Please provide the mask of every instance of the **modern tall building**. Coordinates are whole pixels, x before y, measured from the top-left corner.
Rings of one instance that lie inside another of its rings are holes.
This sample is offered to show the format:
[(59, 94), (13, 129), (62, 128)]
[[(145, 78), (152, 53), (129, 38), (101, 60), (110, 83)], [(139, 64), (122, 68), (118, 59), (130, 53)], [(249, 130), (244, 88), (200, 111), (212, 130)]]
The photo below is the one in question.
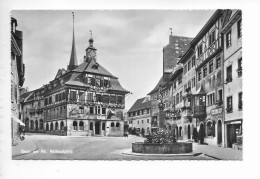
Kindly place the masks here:
[(12, 145), (16, 144), (16, 142), (18, 135), (17, 133), (19, 128), (19, 125), (23, 125), (25, 124), (21, 121), (20, 90), (20, 89), (23, 85), (25, 79), (24, 76), (25, 70), (25, 66), (23, 63), (23, 47), (22, 49), (23, 41), (23, 35), (22, 31), (17, 30), (17, 21), (15, 18), (11, 17), (11, 113), (12, 141)]
[[(38, 99), (43, 100), (44, 131), (49, 134), (64, 135), (89, 136), (97, 135), (106, 136), (123, 136), (124, 126), (124, 115), (123, 111), (125, 107), (125, 95), (129, 92), (122, 87), (119, 82), (117, 77), (113, 75), (100, 64), (97, 59), (97, 50), (94, 46), (94, 41), (92, 37), (89, 40), (89, 45), (86, 49), (86, 54), (82, 63), (78, 65), (76, 50), (76, 45), (74, 31), (74, 15), (73, 18), (73, 26), (72, 49), (69, 64), (66, 69), (63, 68), (59, 69), (54, 79), (34, 92), (39, 91), (35, 98), (31, 97), (28, 97), (27, 101), (31, 99), (40, 103)], [(39, 130), (41, 122), (39, 120), (36, 124), (35, 114), (30, 113), (34, 115), (30, 122), (29, 130), (32, 131)], [(30, 111), (34, 111), (36, 107), (43, 108), (32, 103), (33, 107)], [(25, 100), (23, 104), (28, 104)]]
[(242, 145), (243, 113), (243, 102), (242, 95), (243, 97), (242, 82), (242, 14), (241, 10), (229, 10), (226, 14), (224, 21), (224, 25), (222, 29), (222, 33), (224, 38), (224, 77), (225, 83), (224, 87), (225, 121), (225, 146), (231, 148), (242, 149)]
[(192, 38), (179, 36), (173, 36), (172, 33), (169, 37), (169, 42), (163, 49), (163, 74), (161, 78), (153, 90), (147, 94), (151, 96), (152, 116), (152, 128), (157, 129), (159, 126), (158, 120), (159, 110), (158, 106), (159, 102), (159, 89), (161, 85), (163, 87), (162, 92), (163, 90), (163, 101), (165, 105), (165, 110), (172, 107), (172, 94), (173, 90), (170, 84), (169, 86), (168, 84), (176, 66), (180, 56), (182, 56), (186, 51), (189, 47), (190, 41), (191, 43)]

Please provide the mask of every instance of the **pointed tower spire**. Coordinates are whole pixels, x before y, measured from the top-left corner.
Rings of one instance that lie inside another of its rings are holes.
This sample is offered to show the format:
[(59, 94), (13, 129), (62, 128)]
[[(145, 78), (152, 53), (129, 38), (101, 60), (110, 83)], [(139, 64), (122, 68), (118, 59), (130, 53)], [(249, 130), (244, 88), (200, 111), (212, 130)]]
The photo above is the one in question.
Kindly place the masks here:
[(71, 55), (69, 64), (67, 68), (68, 70), (72, 70), (75, 69), (78, 65), (77, 61), (76, 48), (75, 44), (74, 29), (74, 12), (72, 12), (73, 18), (73, 33), (72, 46)]

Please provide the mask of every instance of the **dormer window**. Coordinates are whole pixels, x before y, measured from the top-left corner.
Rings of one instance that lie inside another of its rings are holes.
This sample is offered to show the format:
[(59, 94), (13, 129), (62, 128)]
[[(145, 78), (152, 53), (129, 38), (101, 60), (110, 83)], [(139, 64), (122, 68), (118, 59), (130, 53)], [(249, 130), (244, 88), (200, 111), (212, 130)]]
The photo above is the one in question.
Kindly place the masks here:
[(93, 64), (92, 68), (94, 69), (98, 69), (99, 65), (100, 64), (96, 63), (94, 64)]

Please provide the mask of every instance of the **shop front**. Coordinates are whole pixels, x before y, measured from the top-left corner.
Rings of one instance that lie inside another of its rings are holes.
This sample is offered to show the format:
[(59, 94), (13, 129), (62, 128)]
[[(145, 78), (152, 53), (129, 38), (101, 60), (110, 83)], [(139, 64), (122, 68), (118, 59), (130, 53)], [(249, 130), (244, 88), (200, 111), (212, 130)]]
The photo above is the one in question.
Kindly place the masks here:
[(238, 150), (242, 150), (242, 145), (243, 141), (242, 134), (242, 119), (238, 119), (240, 120), (229, 121), (225, 123), (226, 127), (227, 135), (227, 147), (230, 148), (236, 149)]

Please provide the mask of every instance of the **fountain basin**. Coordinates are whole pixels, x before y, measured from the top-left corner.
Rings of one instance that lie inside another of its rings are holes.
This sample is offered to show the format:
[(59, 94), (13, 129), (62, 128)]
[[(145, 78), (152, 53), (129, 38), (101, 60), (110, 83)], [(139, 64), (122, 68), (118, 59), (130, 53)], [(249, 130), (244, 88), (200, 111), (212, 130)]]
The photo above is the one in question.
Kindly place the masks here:
[(139, 142), (135, 142), (133, 143), (132, 144), (132, 152), (138, 153), (155, 154), (176, 154), (191, 153), (192, 151), (192, 143), (188, 142), (178, 142), (171, 144), (161, 144), (147, 143)]

